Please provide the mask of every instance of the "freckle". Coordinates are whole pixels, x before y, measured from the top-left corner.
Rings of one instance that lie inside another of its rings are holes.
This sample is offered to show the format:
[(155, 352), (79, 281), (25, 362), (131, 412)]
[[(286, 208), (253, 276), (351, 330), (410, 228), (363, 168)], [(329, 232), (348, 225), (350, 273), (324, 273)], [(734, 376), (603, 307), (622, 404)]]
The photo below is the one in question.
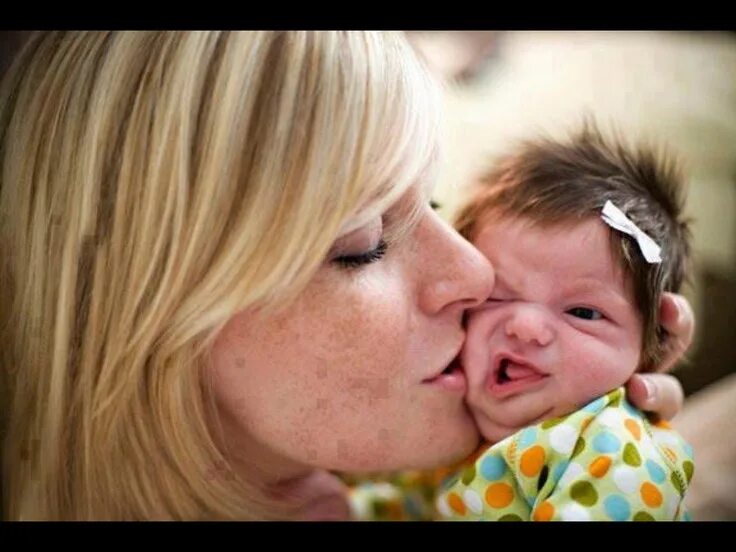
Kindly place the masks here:
[(328, 370), (323, 368), (317, 370), (316, 375), (319, 379), (325, 379), (328, 375)]
[(337, 441), (337, 455), (340, 460), (345, 460), (349, 459), (350, 455), (350, 450), (345, 441), (341, 439)]
[(388, 378), (383, 378), (378, 380), (376, 388), (376, 398), (384, 398), (384, 399), (389, 397), (389, 388), (390, 382)]
[(316, 405), (317, 410), (326, 410), (330, 402), (326, 399), (318, 399)]
[(384, 428), (383, 428), (378, 431), (378, 437), (379, 441), (384, 442), (384, 443), (389, 441), (390, 439), (390, 434), (388, 430)]
[(244, 368), (244, 367), (246, 363), (244, 358), (240, 357), (236, 357), (234, 361), (236, 367), (240, 368)]

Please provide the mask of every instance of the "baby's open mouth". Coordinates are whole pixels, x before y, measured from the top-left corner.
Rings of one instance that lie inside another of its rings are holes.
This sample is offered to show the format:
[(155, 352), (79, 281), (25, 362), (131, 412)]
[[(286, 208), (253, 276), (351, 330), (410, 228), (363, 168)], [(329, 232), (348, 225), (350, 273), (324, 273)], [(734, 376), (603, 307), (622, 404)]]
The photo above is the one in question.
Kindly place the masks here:
[(491, 375), (487, 381), (487, 388), (493, 394), (499, 396), (508, 396), (524, 389), (528, 385), (534, 384), (549, 376), (524, 359), (508, 355), (501, 355), (495, 360)]
[(497, 383), (501, 384), (531, 377), (543, 375), (532, 367), (527, 365), (515, 363), (510, 359), (505, 357), (501, 359), (497, 373)]

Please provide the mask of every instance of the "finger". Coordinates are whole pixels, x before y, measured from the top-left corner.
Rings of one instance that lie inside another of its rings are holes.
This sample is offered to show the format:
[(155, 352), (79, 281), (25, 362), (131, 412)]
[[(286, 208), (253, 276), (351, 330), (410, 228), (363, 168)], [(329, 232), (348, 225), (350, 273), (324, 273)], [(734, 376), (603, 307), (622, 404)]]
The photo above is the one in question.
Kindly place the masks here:
[(679, 381), (672, 376), (665, 374), (634, 374), (627, 384), (627, 395), (632, 404), (639, 409), (655, 413), (660, 417), (667, 420), (672, 419), (682, 408), (684, 397), (683, 389)]
[(655, 369), (658, 372), (666, 372), (670, 371), (691, 345), (694, 333), (694, 314), (688, 301), (683, 297), (676, 294), (664, 293), (660, 303), (660, 323), (666, 332), (667, 336), (663, 346), (663, 358)]

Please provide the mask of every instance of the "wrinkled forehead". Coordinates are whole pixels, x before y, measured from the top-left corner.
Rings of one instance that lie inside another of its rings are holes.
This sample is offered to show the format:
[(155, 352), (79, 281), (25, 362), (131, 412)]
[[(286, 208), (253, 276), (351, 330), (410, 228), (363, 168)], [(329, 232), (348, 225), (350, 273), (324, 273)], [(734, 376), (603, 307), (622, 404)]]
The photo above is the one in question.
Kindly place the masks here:
[(545, 274), (563, 281), (575, 279), (586, 279), (624, 290), (630, 286), (630, 278), (620, 257), (615, 252), (619, 236), (614, 235), (608, 226), (595, 215), (575, 221), (540, 222), (528, 217), (515, 217), (496, 213), (495, 216), (486, 216), (478, 226), (473, 242), (491, 261), (502, 279), (504, 270), (517, 273), (530, 272)]

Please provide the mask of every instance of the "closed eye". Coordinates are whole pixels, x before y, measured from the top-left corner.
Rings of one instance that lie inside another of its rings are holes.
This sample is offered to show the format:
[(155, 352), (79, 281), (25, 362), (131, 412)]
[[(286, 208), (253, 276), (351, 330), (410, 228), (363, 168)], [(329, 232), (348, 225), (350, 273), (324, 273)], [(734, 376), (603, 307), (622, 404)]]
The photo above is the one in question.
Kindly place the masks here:
[(347, 255), (343, 255), (335, 258), (333, 261), (343, 268), (350, 269), (355, 269), (375, 262), (381, 259), (385, 254), (387, 250), (387, 243), (382, 238), (378, 245), (373, 249), (362, 253)]
[(576, 307), (566, 311), (566, 313), (578, 318), (586, 320), (598, 320), (604, 318), (604, 315), (598, 310), (586, 307)]

